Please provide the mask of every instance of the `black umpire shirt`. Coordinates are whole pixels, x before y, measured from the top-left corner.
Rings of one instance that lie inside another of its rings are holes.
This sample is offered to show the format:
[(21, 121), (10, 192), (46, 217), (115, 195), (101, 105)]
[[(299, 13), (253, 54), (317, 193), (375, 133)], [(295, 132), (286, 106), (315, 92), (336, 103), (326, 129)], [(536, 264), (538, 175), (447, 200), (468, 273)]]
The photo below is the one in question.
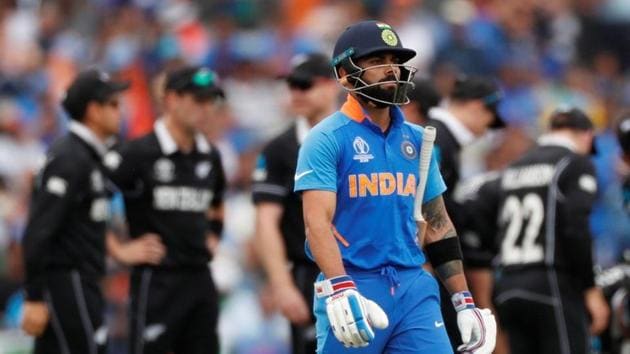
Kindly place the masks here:
[(130, 236), (135, 238), (147, 233), (154, 233), (160, 236), (167, 249), (167, 253), (160, 266), (170, 268), (178, 267), (187, 268), (205, 267), (210, 259), (210, 255), (206, 246), (206, 238), (209, 231), (207, 213), (210, 208), (222, 205), (226, 182), (219, 152), (200, 135), (195, 138), (195, 148), (189, 153), (181, 152), (162, 121), (156, 121), (153, 132), (120, 146), (105, 157), (105, 165), (109, 168), (110, 177), (123, 193)]
[(26, 274), (26, 291), (28, 300), (41, 300), (47, 272), (58, 270), (77, 270), (87, 278), (98, 278), (104, 274), (105, 246), (104, 240), (106, 223), (109, 216), (109, 203), (105, 180), (101, 163), (105, 148), (88, 128), (73, 120), (69, 127), (70, 133), (54, 143), (48, 153), (45, 165), (36, 177), (28, 221), (23, 240)]
[(263, 202), (271, 202), (281, 204), (283, 208), (280, 227), (289, 260), (297, 264), (314, 264), (311, 260), (307, 258), (304, 250), (305, 238), (305, 229), (302, 212), (302, 203), (300, 195), (293, 192), (295, 171), (300, 143), (304, 140), (309, 130), (307, 120), (301, 117), (283, 133), (269, 142), (262, 152), (258, 159), (256, 168), (254, 172), (253, 195), (253, 200), (255, 204)]

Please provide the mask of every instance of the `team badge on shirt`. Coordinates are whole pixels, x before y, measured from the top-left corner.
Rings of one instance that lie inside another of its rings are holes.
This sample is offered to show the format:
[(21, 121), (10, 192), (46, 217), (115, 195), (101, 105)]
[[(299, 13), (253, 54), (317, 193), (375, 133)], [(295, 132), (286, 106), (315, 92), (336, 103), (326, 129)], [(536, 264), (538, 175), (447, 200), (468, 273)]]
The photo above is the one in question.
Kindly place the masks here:
[(202, 179), (208, 176), (208, 175), (212, 168), (212, 164), (208, 161), (202, 161), (197, 164), (195, 169), (195, 173), (198, 178)]
[(154, 172), (154, 178), (159, 181), (164, 183), (169, 182), (173, 180), (175, 175), (175, 167), (172, 161), (166, 158), (161, 158), (155, 161), (153, 168)]
[(401, 151), (402, 153), (406, 158), (411, 160), (416, 158), (417, 156), (417, 151), (413, 144), (410, 141), (406, 140), (402, 142), (401, 147)]
[(356, 153), (353, 158), (354, 160), (358, 160), (359, 162), (364, 163), (368, 162), (375, 157), (369, 153), (370, 148), (366, 141), (363, 138), (356, 136), (353, 142), (353, 148)]

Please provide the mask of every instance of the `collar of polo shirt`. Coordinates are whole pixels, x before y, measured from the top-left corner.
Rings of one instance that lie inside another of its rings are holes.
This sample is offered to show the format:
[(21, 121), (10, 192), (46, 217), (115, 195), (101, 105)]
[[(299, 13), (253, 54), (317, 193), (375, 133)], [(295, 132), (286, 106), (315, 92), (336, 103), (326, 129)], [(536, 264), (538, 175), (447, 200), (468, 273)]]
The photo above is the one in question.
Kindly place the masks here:
[[(154, 127), (155, 132), (160, 146), (162, 151), (165, 155), (169, 155), (175, 153), (178, 149), (177, 144), (168, 130), (162, 119), (160, 119), (155, 122)], [(210, 153), (210, 146), (205, 138), (202, 134), (198, 133), (195, 136), (195, 141), (196, 147), (199, 152), (206, 153)]]

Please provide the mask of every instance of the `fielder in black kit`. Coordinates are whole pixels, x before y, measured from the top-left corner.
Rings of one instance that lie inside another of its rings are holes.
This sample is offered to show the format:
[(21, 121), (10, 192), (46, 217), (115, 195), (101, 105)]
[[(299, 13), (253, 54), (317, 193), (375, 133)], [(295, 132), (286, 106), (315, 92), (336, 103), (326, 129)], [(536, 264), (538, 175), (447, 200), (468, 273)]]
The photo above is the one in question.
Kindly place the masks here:
[(291, 71), (286, 78), (292, 109), (298, 116), (293, 124), (284, 132), (269, 142), (258, 158), (256, 169), (253, 176), (252, 196), (256, 209), (256, 231), (257, 251), (267, 275), (276, 305), (280, 311), (291, 323), (293, 354), (315, 353), (316, 349), (315, 321), (312, 310), (314, 289), (313, 283), (320, 271), (316, 264), (307, 257), (304, 250), (305, 230), (302, 212), (302, 201), (300, 195), (293, 192), (298, 150), (310, 129), (334, 111), (338, 92), (337, 84), (332, 78), (332, 69), (329, 58), (325, 55), (313, 53), (306, 55), (299, 55), (293, 58)]
[(128, 87), (128, 83), (111, 81), (107, 74), (92, 69), (79, 74), (66, 93), (63, 106), (72, 119), (69, 125), (69, 134), (55, 142), (49, 151), (45, 165), (36, 178), (27, 226), (23, 239), (24, 258), (26, 269), (26, 297), (22, 326), (26, 333), (36, 336), (34, 354), (104, 354), (107, 337), (107, 332), (103, 323), (104, 301), (99, 283), (105, 271), (105, 232), (109, 208), (109, 194), (101, 160), (106, 152), (105, 140), (118, 133), (121, 119), (119, 107), (119, 94)]
[(207, 354), (219, 352), (217, 335), (218, 297), (208, 265), (213, 249), (221, 234), (223, 223), (223, 195), (226, 183), (219, 152), (197, 132), (198, 125), (205, 114), (210, 114), (223, 97), (216, 74), (208, 69), (187, 67), (168, 73), (166, 80), (164, 98), (164, 116), (157, 121), (151, 133), (121, 146), (106, 157), (105, 162), (110, 169), (111, 178), (123, 192), (130, 238), (157, 237), (166, 248), (165, 256), (157, 262), (138, 264), (133, 268), (131, 280), (130, 353), (137, 354), (175, 353), (180, 354)]
[[(477, 200), (464, 205), (476, 215), (472, 217), (480, 224), (487, 223), (480, 231), (486, 235), (497, 234), (496, 250), (498, 254), (499, 272), (496, 278), (494, 300), (502, 327), (508, 334), (511, 353), (572, 354), (588, 353), (590, 349), (589, 334), (599, 334), (606, 326), (609, 312), (601, 290), (594, 285), (591, 237), (589, 229), (589, 216), (597, 191), (594, 168), (588, 156), (593, 146), (593, 125), (587, 116), (577, 108), (555, 111), (550, 118), (550, 133), (540, 137), (537, 146), (509, 166), (500, 176), (490, 177), (480, 188)], [(487, 225), (497, 225), (494, 231)]]

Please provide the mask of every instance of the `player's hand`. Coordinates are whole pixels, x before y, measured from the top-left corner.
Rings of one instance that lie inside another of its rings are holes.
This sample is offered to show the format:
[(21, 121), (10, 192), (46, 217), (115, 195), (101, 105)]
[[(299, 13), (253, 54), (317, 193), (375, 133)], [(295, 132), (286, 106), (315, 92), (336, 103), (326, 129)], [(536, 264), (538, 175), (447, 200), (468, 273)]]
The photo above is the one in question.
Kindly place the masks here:
[(608, 325), (610, 310), (605, 299), (602, 289), (597, 287), (593, 287), (586, 290), (584, 295), (585, 299), (585, 305), (590, 316), (591, 320), (590, 328), (589, 329), (591, 334), (597, 335), (604, 331)]
[(326, 307), (327, 315), (335, 337), (346, 347), (362, 347), (366, 346), (374, 339), (375, 335), (373, 328), (385, 329), (388, 325), (388, 317), (378, 304), (361, 296), (356, 287), (352, 279), (347, 275), (329, 279), (315, 283), (315, 290), (316, 296), (320, 297), (329, 296), (326, 300)]
[(489, 309), (479, 309), (475, 307), (471, 294), (467, 290), (454, 294), (451, 299), (457, 312), (457, 322), (463, 344), (458, 347), (458, 352), (466, 354), (491, 354), (495, 348), (497, 331), (495, 318)]
[(119, 261), (127, 265), (147, 264), (158, 265), (166, 254), (166, 249), (158, 235), (153, 233), (146, 233), (135, 239), (127, 241), (121, 248), (118, 257)]
[(277, 307), (286, 318), (292, 323), (298, 325), (304, 325), (310, 323), (310, 313), (309, 308), (303, 296), (294, 284), (285, 284), (273, 288), (275, 302)]
[(206, 247), (208, 251), (212, 256), (216, 255), (216, 253), (219, 247), (220, 239), (216, 234), (211, 233), (206, 236)]
[(39, 301), (26, 301), (24, 304), (24, 312), (21, 326), (24, 331), (29, 335), (37, 337), (42, 334), (47, 326), (49, 319), (49, 311), (46, 303)]

